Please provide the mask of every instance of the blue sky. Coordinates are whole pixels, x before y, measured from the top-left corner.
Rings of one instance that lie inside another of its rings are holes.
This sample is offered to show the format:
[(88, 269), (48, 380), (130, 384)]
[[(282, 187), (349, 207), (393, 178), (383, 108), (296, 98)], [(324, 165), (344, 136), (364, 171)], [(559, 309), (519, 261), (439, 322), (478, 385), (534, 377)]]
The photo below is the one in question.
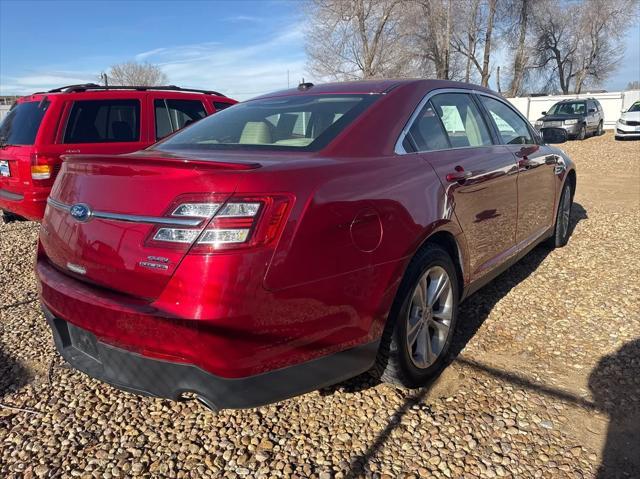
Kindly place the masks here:
[[(63, 85), (97, 80), (97, 75), (113, 64), (129, 60), (136, 60), (159, 64), (168, 76), (170, 83), (182, 86), (215, 89), (240, 100), (273, 90), (287, 87), (287, 71), (292, 86), (303, 77), (313, 80), (305, 71), (304, 22), (300, 2), (295, 0), (261, 1), (145, 1), (129, 2), (114, 0), (109, 2), (91, 1), (24, 1), (0, 0), (0, 94), (24, 94)], [(624, 88), (629, 81), (640, 78), (640, 25), (636, 25), (626, 37), (626, 53), (620, 69), (604, 86), (610, 90)]]

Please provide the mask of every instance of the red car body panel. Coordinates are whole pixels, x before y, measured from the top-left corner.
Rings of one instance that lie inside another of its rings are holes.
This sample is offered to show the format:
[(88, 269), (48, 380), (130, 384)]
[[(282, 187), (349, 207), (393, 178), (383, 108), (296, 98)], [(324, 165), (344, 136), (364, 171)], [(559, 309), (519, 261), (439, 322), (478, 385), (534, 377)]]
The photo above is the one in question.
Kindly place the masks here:
[[(250, 195), (284, 194), (289, 200), (286, 220), (277, 241), (252, 248), (210, 254), (160, 247), (148, 241), (155, 226), (99, 219), (80, 224), (62, 209), (49, 206), (41, 229), (37, 266), (42, 303), (51, 314), (94, 334), (100, 341), (143, 356), (192, 365), (221, 378), (246, 378), (298, 364), (379, 340), (408, 263), (423, 243), (437, 236), (453, 240), (465, 295), (476, 289), (527, 252), (552, 231), (560, 188), (573, 167), (569, 159), (563, 172), (546, 170), (545, 157), (561, 153), (546, 144), (526, 153), (527, 162), (541, 162), (541, 168), (526, 167), (511, 146), (495, 145), (489, 147), (397, 155), (394, 150), (399, 134), (421, 99), (430, 91), (442, 88), (472, 88), (461, 84), (436, 81), (383, 81), (313, 87), (310, 91), (277, 93), (272, 96), (365, 92), (382, 93), (377, 101), (319, 152), (228, 151), (164, 153), (150, 150), (118, 157), (80, 156), (66, 160), (50, 197), (61, 204), (87, 203), (96, 210), (133, 215), (165, 216), (180, 195), (215, 195), (225, 199)], [(144, 269), (139, 262), (158, 255), (167, 258), (165, 270)], [(456, 165), (474, 173), (465, 183), (445, 180)], [(86, 266), (86, 275), (73, 274), (67, 264)]]
[[(70, 93), (39, 93), (19, 98), (16, 103), (49, 101), (50, 105), (45, 114), (32, 145), (17, 145), (0, 148), (0, 160), (8, 160), (11, 173), (9, 177), (0, 177), (0, 209), (20, 216), (30, 220), (40, 221), (43, 216), (47, 199), (62, 162), (61, 156), (68, 154), (121, 154), (133, 152), (146, 148), (156, 142), (155, 129), (155, 116), (153, 104), (155, 99), (195, 100), (201, 101), (208, 115), (216, 111), (214, 103), (236, 104), (235, 100), (225, 97), (200, 93), (193, 93), (163, 90), (138, 91), (134, 90), (101, 90)], [(64, 143), (64, 135), (68, 117), (75, 101), (94, 100), (115, 100), (131, 99), (141, 101), (139, 141), (91, 143)], [(31, 177), (31, 166), (35, 164), (50, 164), (53, 169), (52, 178), (44, 180), (36, 180)]]

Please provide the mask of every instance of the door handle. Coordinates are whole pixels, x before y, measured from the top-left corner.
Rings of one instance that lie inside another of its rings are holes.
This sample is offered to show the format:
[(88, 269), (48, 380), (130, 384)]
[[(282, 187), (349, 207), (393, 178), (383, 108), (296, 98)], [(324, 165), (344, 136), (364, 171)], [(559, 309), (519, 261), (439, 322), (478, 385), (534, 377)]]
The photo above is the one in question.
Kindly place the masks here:
[(518, 164), (519, 168), (528, 169), (529, 169), (536, 166), (536, 164), (534, 161), (530, 160), (526, 157), (524, 157), (524, 158), (518, 161)]
[(446, 177), (447, 182), (460, 182), (464, 181), (474, 175), (471, 171), (465, 171), (462, 167), (458, 166), (454, 168), (457, 171), (447, 174)]

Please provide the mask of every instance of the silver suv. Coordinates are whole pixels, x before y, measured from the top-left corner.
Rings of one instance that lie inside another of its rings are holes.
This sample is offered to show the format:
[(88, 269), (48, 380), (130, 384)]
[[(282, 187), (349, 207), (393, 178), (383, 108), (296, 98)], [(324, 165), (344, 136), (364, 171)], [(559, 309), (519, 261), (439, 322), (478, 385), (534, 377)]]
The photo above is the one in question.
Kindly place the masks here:
[(542, 134), (544, 129), (549, 128), (561, 128), (566, 130), (569, 138), (583, 140), (588, 134), (600, 136), (603, 132), (604, 115), (602, 107), (597, 99), (591, 98), (579, 99), (564, 100), (555, 104), (546, 112), (541, 113), (544, 115), (535, 122), (535, 126)]

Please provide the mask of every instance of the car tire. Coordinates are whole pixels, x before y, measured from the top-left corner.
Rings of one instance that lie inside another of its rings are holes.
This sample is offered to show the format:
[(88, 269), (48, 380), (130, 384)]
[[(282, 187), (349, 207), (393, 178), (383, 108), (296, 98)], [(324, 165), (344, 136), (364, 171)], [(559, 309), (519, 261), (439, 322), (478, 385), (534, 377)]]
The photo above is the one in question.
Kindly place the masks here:
[(457, 318), (459, 295), (457, 270), (449, 254), (439, 245), (427, 245), (414, 257), (408, 267), (397, 294), (383, 334), (374, 372), (382, 381), (410, 388), (423, 386), (443, 368), (450, 349)]
[(582, 125), (576, 137), (579, 140), (584, 140), (586, 137), (586, 129), (585, 125)]
[(597, 128), (596, 132), (596, 136), (600, 136), (603, 135), (604, 132), (603, 127), (603, 121), (600, 121)]
[(571, 225), (571, 212), (573, 196), (571, 185), (567, 182), (565, 182), (561, 194), (557, 212), (553, 235), (547, 240), (546, 245), (551, 248), (557, 248), (565, 246), (569, 240)]
[(6, 224), (16, 221), (19, 221), (20, 217), (12, 213), (4, 211), (1, 211), (1, 216), (0, 214), (3, 223)]

